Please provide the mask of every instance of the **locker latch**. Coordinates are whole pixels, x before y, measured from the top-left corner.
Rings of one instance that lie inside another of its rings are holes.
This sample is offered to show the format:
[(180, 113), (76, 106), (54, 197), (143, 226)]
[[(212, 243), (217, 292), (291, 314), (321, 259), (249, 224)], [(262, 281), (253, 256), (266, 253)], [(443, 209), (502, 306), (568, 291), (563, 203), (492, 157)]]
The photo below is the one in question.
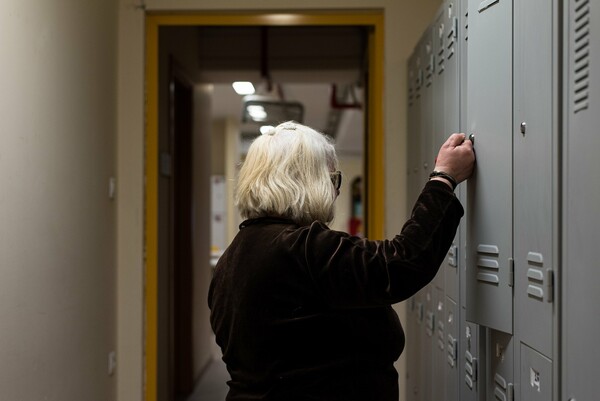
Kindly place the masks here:
[(545, 278), (544, 280), (546, 293), (547, 295), (547, 302), (551, 303), (552, 301), (553, 303), (554, 280), (553, 270), (551, 269), (546, 269), (545, 274)]

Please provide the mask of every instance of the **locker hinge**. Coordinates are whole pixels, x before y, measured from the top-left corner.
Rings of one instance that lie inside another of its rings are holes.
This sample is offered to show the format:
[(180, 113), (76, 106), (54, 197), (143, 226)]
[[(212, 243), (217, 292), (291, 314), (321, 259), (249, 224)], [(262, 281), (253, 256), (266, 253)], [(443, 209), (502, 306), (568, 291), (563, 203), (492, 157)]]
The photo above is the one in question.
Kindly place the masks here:
[(514, 260), (513, 258), (509, 258), (509, 286), (512, 287), (514, 286)]
[(554, 298), (553, 293), (554, 295), (554, 277), (553, 270), (551, 269), (546, 269), (544, 282), (546, 287), (545, 291), (547, 295), (547, 302), (552, 303)]

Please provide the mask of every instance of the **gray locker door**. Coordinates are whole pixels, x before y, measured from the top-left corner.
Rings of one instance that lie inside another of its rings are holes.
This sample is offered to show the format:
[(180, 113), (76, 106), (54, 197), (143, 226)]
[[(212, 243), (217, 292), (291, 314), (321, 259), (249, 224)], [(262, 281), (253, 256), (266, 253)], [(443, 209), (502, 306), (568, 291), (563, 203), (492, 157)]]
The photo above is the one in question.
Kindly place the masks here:
[(420, 136), (421, 152), (421, 182), (424, 184), (428, 179), (429, 174), (433, 167), (434, 155), (432, 138), (433, 138), (433, 80), (435, 64), (433, 53), (432, 30), (430, 26), (424, 33), (419, 43), (421, 67), (423, 71), (423, 84), (421, 88), (421, 114)]
[(515, 331), (521, 340), (546, 355), (552, 356), (553, 312), (553, 271), (555, 267), (554, 253), (558, 245), (556, 232), (558, 220), (558, 168), (556, 115), (553, 111), (557, 81), (554, 77), (557, 64), (553, 34), (553, 2), (546, 0), (515, 1), (514, 22), (515, 31), (514, 50), (514, 116), (513, 133), (514, 155), (513, 167), (514, 171), (514, 211)]
[[(444, 106), (444, 127), (438, 134), (439, 138), (437, 142), (438, 149), (450, 134), (460, 132), (460, 54), (459, 25), (460, 5), (458, 0), (446, 0), (442, 7), (442, 38), (441, 42), (444, 60), (444, 71), (438, 76), (445, 76), (442, 81), (444, 86), (443, 92)], [(446, 293), (454, 302), (459, 303), (459, 283), (460, 231), (459, 229), (443, 266), (445, 277), (445, 289)], [(463, 204), (465, 204), (463, 194), (464, 184), (455, 192)]]
[(520, 400), (529, 401), (551, 401), (553, 398), (553, 378), (552, 361), (541, 354), (522, 343), (521, 342), (520, 381)]
[[(416, 49), (408, 60), (408, 70), (407, 127), (408, 131), (407, 144), (407, 167), (408, 181), (407, 215), (410, 215), (415, 201), (421, 188), (419, 162), (420, 164), (420, 147), (419, 140), (420, 136), (418, 128), (420, 123), (419, 107), (420, 99), (420, 89), (417, 97), (417, 87), (419, 70), (417, 66), (418, 51)], [(419, 331), (421, 323), (421, 314), (422, 306), (419, 295), (417, 294), (408, 300), (408, 320), (406, 326), (406, 341), (405, 354), (407, 362), (406, 396), (409, 401), (420, 401), (418, 397), (418, 374), (420, 370), (419, 343), (421, 336)]]
[(487, 359), (488, 363), (487, 374), (487, 400), (502, 401), (512, 401), (514, 398), (514, 343), (512, 335), (503, 332), (489, 329), (488, 334), (489, 341), (487, 345)]
[(444, 400), (449, 401), (459, 401), (459, 363), (458, 359), (461, 354), (459, 332), (460, 319), (458, 305), (450, 298), (446, 296), (446, 311), (445, 320), (446, 342), (445, 346), (446, 350), (445, 355), (445, 388), (446, 392)]
[[(461, 34), (459, 35), (460, 41), (459, 52), (460, 74), (460, 131), (468, 134), (467, 123), (467, 85), (468, 87), (467, 72), (468, 44), (468, 0), (460, 0), (461, 5), (459, 25)], [(459, 304), (461, 308), (461, 317), (463, 308), (466, 308), (466, 256), (468, 217), (469, 213), (466, 212), (459, 227), (460, 235), (460, 240), (458, 248), (459, 268), (459, 285), (460, 297)], [(467, 181), (458, 186), (459, 198), (465, 210), (469, 210), (467, 193), (469, 185)]]
[[(433, 112), (432, 149), (434, 158), (438, 150), (445, 139), (447, 127), (446, 128), (445, 110), (447, 106), (445, 100), (446, 63), (445, 40), (445, 23), (446, 25), (445, 6), (446, 2), (444, 2), (437, 12), (432, 27), (433, 58), (434, 58), (433, 90), (434, 94), (433, 105)], [(435, 167), (432, 164), (431, 171)]]
[(563, 232), (562, 297), (563, 371), (563, 399), (598, 400), (598, 362), (600, 358), (600, 349), (597, 345), (600, 334), (600, 321), (597, 317), (600, 303), (600, 271), (598, 267), (600, 214), (599, 210), (600, 200), (600, 137), (599, 133), (600, 119), (600, 0), (571, 0), (566, 2), (565, 19), (565, 55), (567, 63), (565, 67), (565, 119), (566, 129), (563, 146), (564, 152), (563, 215), (564, 219)]
[[(434, 46), (433, 33), (435, 26), (433, 25), (426, 29), (419, 43), (421, 61), (423, 64), (423, 83), (421, 101), (421, 134), (420, 138), (421, 148), (421, 182), (425, 183), (434, 166), (434, 162), (436, 154), (434, 150), (434, 131), (437, 127), (438, 119), (435, 107), (440, 107), (435, 90), (434, 82), (436, 78), (436, 65), (434, 53)], [(444, 279), (443, 272), (439, 271), (432, 282), (439, 288), (443, 288)]]
[[(433, 170), (436, 156), (446, 131), (445, 122), (445, 101), (444, 97), (445, 83), (444, 83), (446, 75), (445, 70), (445, 60), (444, 25), (445, 21), (444, 14), (444, 5), (439, 7), (431, 27), (432, 45), (432, 50), (433, 72), (432, 76), (433, 86), (433, 96), (432, 103), (433, 107), (431, 117), (433, 123), (430, 140), (431, 152), (431, 162), (427, 174)], [(435, 278), (434, 282), (437, 287), (443, 289), (445, 284), (444, 270), (444, 262)]]
[(407, 128), (408, 132), (407, 143), (407, 208), (407, 215), (410, 215), (418, 194), (422, 187), (422, 183), (420, 179), (419, 169), (420, 155), (419, 133), (418, 129), (420, 121), (419, 108), (420, 96), (417, 98), (416, 94), (418, 70), (416, 63), (417, 56), (413, 53), (408, 62), (408, 74), (407, 78), (408, 82), (407, 111)]
[(468, 111), (469, 130), (475, 135), (475, 147), (478, 160), (476, 170), (468, 185), (468, 204), (467, 305), (467, 320), (508, 333), (513, 331), (512, 304), (512, 91), (512, 0), (469, 0)]

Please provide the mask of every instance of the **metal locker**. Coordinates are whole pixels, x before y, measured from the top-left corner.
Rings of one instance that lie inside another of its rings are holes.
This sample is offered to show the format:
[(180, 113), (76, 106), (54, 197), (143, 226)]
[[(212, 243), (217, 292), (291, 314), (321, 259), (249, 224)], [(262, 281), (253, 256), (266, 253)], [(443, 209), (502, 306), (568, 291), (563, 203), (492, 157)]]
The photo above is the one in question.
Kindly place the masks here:
[(445, 400), (446, 398), (444, 382), (445, 384), (446, 358), (446, 347), (445, 340), (446, 332), (445, 299), (444, 292), (441, 288), (434, 287), (435, 330), (433, 338), (433, 348), (432, 385), (432, 400)]
[[(436, 154), (434, 150), (433, 140), (436, 121), (436, 114), (434, 110), (436, 95), (434, 91), (434, 83), (436, 66), (435, 62), (433, 36), (434, 26), (432, 25), (426, 29), (422, 36), (418, 46), (421, 66), (423, 73), (423, 82), (421, 87), (420, 110), (420, 135), (419, 139), (421, 147), (421, 182), (424, 183), (428, 180), (430, 172), (432, 171)], [(443, 273), (438, 272), (433, 281), (437, 287), (442, 288), (444, 279)]]
[(406, 393), (408, 401), (420, 401), (418, 387), (421, 362), (420, 349), (420, 344), (423, 340), (420, 328), (423, 320), (423, 305), (419, 293), (408, 299), (408, 318), (405, 330), (406, 341), (405, 356), (407, 361), (406, 376)]
[(419, 166), (420, 158), (419, 130), (420, 116), (419, 112), (420, 92), (419, 87), (419, 95), (417, 98), (417, 80), (419, 72), (416, 61), (417, 55), (413, 53), (409, 59), (408, 64), (408, 72), (407, 76), (408, 84), (407, 109), (407, 128), (408, 132), (407, 143), (407, 209), (408, 216), (410, 214), (423, 184), (420, 180), (421, 179)]
[(449, 401), (458, 401), (459, 399), (459, 355), (461, 355), (459, 332), (460, 319), (458, 305), (450, 298), (446, 296), (445, 335), (445, 346), (446, 350), (445, 355), (445, 390), (446, 392), (444, 400)]
[(558, 214), (558, 184), (559, 170), (557, 152), (558, 138), (555, 108), (558, 82), (555, 76), (557, 64), (557, 48), (554, 35), (558, 31), (553, 28), (553, 2), (546, 0), (528, 0), (514, 3), (514, 115), (513, 130), (514, 216), (515, 332), (521, 340), (548, 356), (552, 355), (554, 273), (558, 244), (557, 230)]
[[(460, 90), (459, 96), (460, 112), (460, 131), (468, 134), (467, 123), (467, 85), (468, 87), (467, 72), (468, 44), (468, 0), (460, 0), (459, 22), (460, 34), (459, 56)], [(466, 308), (466, 246), (467, 236), (466, 227), (468, 227), (468, 199), (467, 195), (469, 183), (469, 179), (458, 187), (458, 195), (465, 210), (465, 214), (459, 227), (459, 243), (457, 248), (459, 265), (459, 298), (458, 302), (461, 308), (461, 323), (465, 318), (462, 308)]]
[(470, 132), (475, 135), (475, 147), (478, 159), (477, 167), (468, 184), (468, 213), (467, 293), (467, 320), (508, 333), (513, 332), (512, 302), (512, 113), (512, 0), (470, 0), (469, 4), (468, 107), (468, 124)]
[[(481, 372), (483, 366), (480, 356), (480, 351), (479, 334), (480, 328), (476, 324), (467, 322), (461, 318), (461, 328), (459, 364), (460, 373), (458, 382), (459, 386), (459, 399), (462, 401), (479, 401), (480, 377), (484, 377)], [(463, 308), (462, 315), (464, 316), (465, 312)]]
[(420, 294), (423, 306), (423, 320), (421, 324), (420, 336), (421, 340), (419, 344), (420, 370), (418, 373), (418, 384), (419, 400), (426, 401), (432, 400), (432, 382), (433, 360), (433, 350), (435, 326), (435, 316), (433, 302), (433, 291), (435, 286), (431, 283), (420, 291)]
[(423, 183), (427, 181), (429, 173), (433, 166), (434, 155), (432, 139), (433, 131), (433, 85), (434, 63), (432, 41), (432, 30), (430, 26), (424, 33), (419, 43), (419, 59), (422, 71), (420, 122), (421, 166), (421, 182)]
[(533, 401), (551, 401), (553, 396), (553, 376), (552, 361), (543, 355), (524, 344), (521, 342), (520, 379), (520, 400)]
[[(437, 35), (441, 33), (442, 37), (439, 43), (443, 46), (440, 52), (438, 49), (438, 56), (441, 52), (444, 60), (442, 72), (437, 74), (442, 78), (444, 111), (444, 124), (443, 129), (436, 133), (437, 137), (436, 148), (439, 148), (451, 133), (460, 132), (460, 52), (461, 48), (459, 36), (459, 27), (460, 5), (459, 0), (446, 0), (442, 6), (441, 26)], [(444, 287), (447, 295), (455, 302), (459, 303), (459, 264), (461, 235), (461, 230), (458, 230), (443, 267), (445, 279)], [(456, 191), (457, 196), (465, 206), (462, 184)]]
[[(419, 164), (420, 147), (419, 142), (418, 124), (420, 117), (417, 113), (417, 104), (419, 100), (416, 96), (417, 77), (418, 71), (416, 64), (417, 55), (413, 52), (408, 61), (407, 79), (408, 83), (407, 104), (407, 127), (408, 131), (407, 146), (407, 214), (410, 215), (422, 184), (420, 183)], [(418, 342), (420, 337), (419, 332), (419, 309), (423, 306), (417, 293), (407, 301), (408, 315), (407, 323), (405, 328), (406, 342), (407, 345), (404, 352), (407, 361), (406, 382), (406, 392), (409, 401), (421, 401), (417, 398), (417, 382), (419, 369)]]
[(561, 298), (562, 352), (562, 400), (598, 400), (597, 366), (600, 359), (600, 348), (596, 345), (600, 334), (600, 322), (597, 309), (600, 304), (600, 277), (598, 265), (598, 229), (600, 225), (600, 184), (600, 160), (599, 156), (600, 138), (598, 132), (600, 118), (600, 0), (571, 0), (564, 2), (565, 27), (564, 46), (565, 68), (564, 97), (563, 177), (562, 196), (563, 237), (561, 293), (565, 295)]
[(510, 401), (514, 399), (514, 344), (513, 337), (509, 334), (499, 331), (491, 329), (487, 329), (488, 336), (487, 351), (487, 362), (488, 362), (486, 379), (487, 383), (486, 395), (486, 399), (490, 401)]
[[(445, 115), (444, 88), (445, 74), (444, 13), (444, 5), (439, 7), (430, 29), (431, 33), (431, 45), (432, 47), (430, 59), (432, 64), (431, 72), (432, 90), (432, 112), (429, 117), (432, 121), (432, 128), (429, 134), (429, 142), (426, 146), (430, 148), (430, 161), (428, 169), (424, 172), (428, 175), (433, 169), (435, 165), (435, 159), (437, 151), (441, 145), (440, 140), (444, 136), (446, 131), (445, 122)], [(433, 283), (439, 288), (444, 288), (445, 276), (444, 278), (445, 262), (440, 267)]]
[[(446, 106), (444, 97), (445, 89), (446, 72), (445, 31), (446, 18), (445, 13), (445, 1), (438, 9), (431, 28), (432, 34), (432, 40), (433, 74), (433, 112), (431, 117), (433, 120), (433, 128), (431, 133), (432, 139), (432, 147), (433, 157), (445, 139), (447, 127), (446, 126), (446, 119), (445, 110)], [(433, 170), (434, 165), (431, 165), (430, 171)]]

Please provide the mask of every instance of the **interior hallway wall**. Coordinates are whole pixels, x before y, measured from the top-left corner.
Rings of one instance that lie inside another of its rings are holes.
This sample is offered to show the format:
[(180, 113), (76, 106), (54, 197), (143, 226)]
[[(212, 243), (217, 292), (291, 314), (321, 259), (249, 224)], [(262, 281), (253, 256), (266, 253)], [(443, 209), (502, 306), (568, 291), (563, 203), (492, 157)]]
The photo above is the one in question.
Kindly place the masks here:
[(115, 175), (116, 159), (117, 1), (59, 1), (3, 0), (0, 16), (0, 78), (2, 84), (0, 102), (0, 400), (111, 400), (115, 398), (115, 377), (108, 376), (108, 353), (115, 349), (115, 268), (116, 203), (109, 198), (109, 178)]
[[(135, 343), (143, 334), (143, 272), (136, 269), (143, 264), (143, 227), (139, 208), (143, 207), (143, 149), (144, 121), (143, 116), (144, 94), (143, 90), (144, 48), (143, 10), (133, 7), (130, 0), (120, 0), (119, 61), (119, 125), (118, 130), (119, 168), (118, 172), (120, 181), (130, 184), (122, 190), (128, 192), (119, 198), (119, 252), (118, 257), (119, 301), (118, 308), (119, 314), (118, 339), (121, 368), (126, 362), (126, 369), (119, 370), (117, 397), (118, 401), (143, 400), (143, 388), (138, 381), (143, 375), (143, 343)], [(252, 10), (259, 11), (379, 9), (384, 11), (385, 20), (384, 107), (386, 190), (385, 233), (389, 237), (399, 231), (406, 218), (406, 119), (406, 60), (412, 51), (420, 34), (432, 18), (441, 0), (410, 1), (406, 0), (306, 0), (300, 3), (292, 0), (230, 0), (226, 2), (215, 0), (145, 0), (146, 11), (216, 11)], [(402, 362), (398, 364), (401, 381), (405, 373)], [(402, 320), (406, 314), (401, 304), (397, 309)]]

